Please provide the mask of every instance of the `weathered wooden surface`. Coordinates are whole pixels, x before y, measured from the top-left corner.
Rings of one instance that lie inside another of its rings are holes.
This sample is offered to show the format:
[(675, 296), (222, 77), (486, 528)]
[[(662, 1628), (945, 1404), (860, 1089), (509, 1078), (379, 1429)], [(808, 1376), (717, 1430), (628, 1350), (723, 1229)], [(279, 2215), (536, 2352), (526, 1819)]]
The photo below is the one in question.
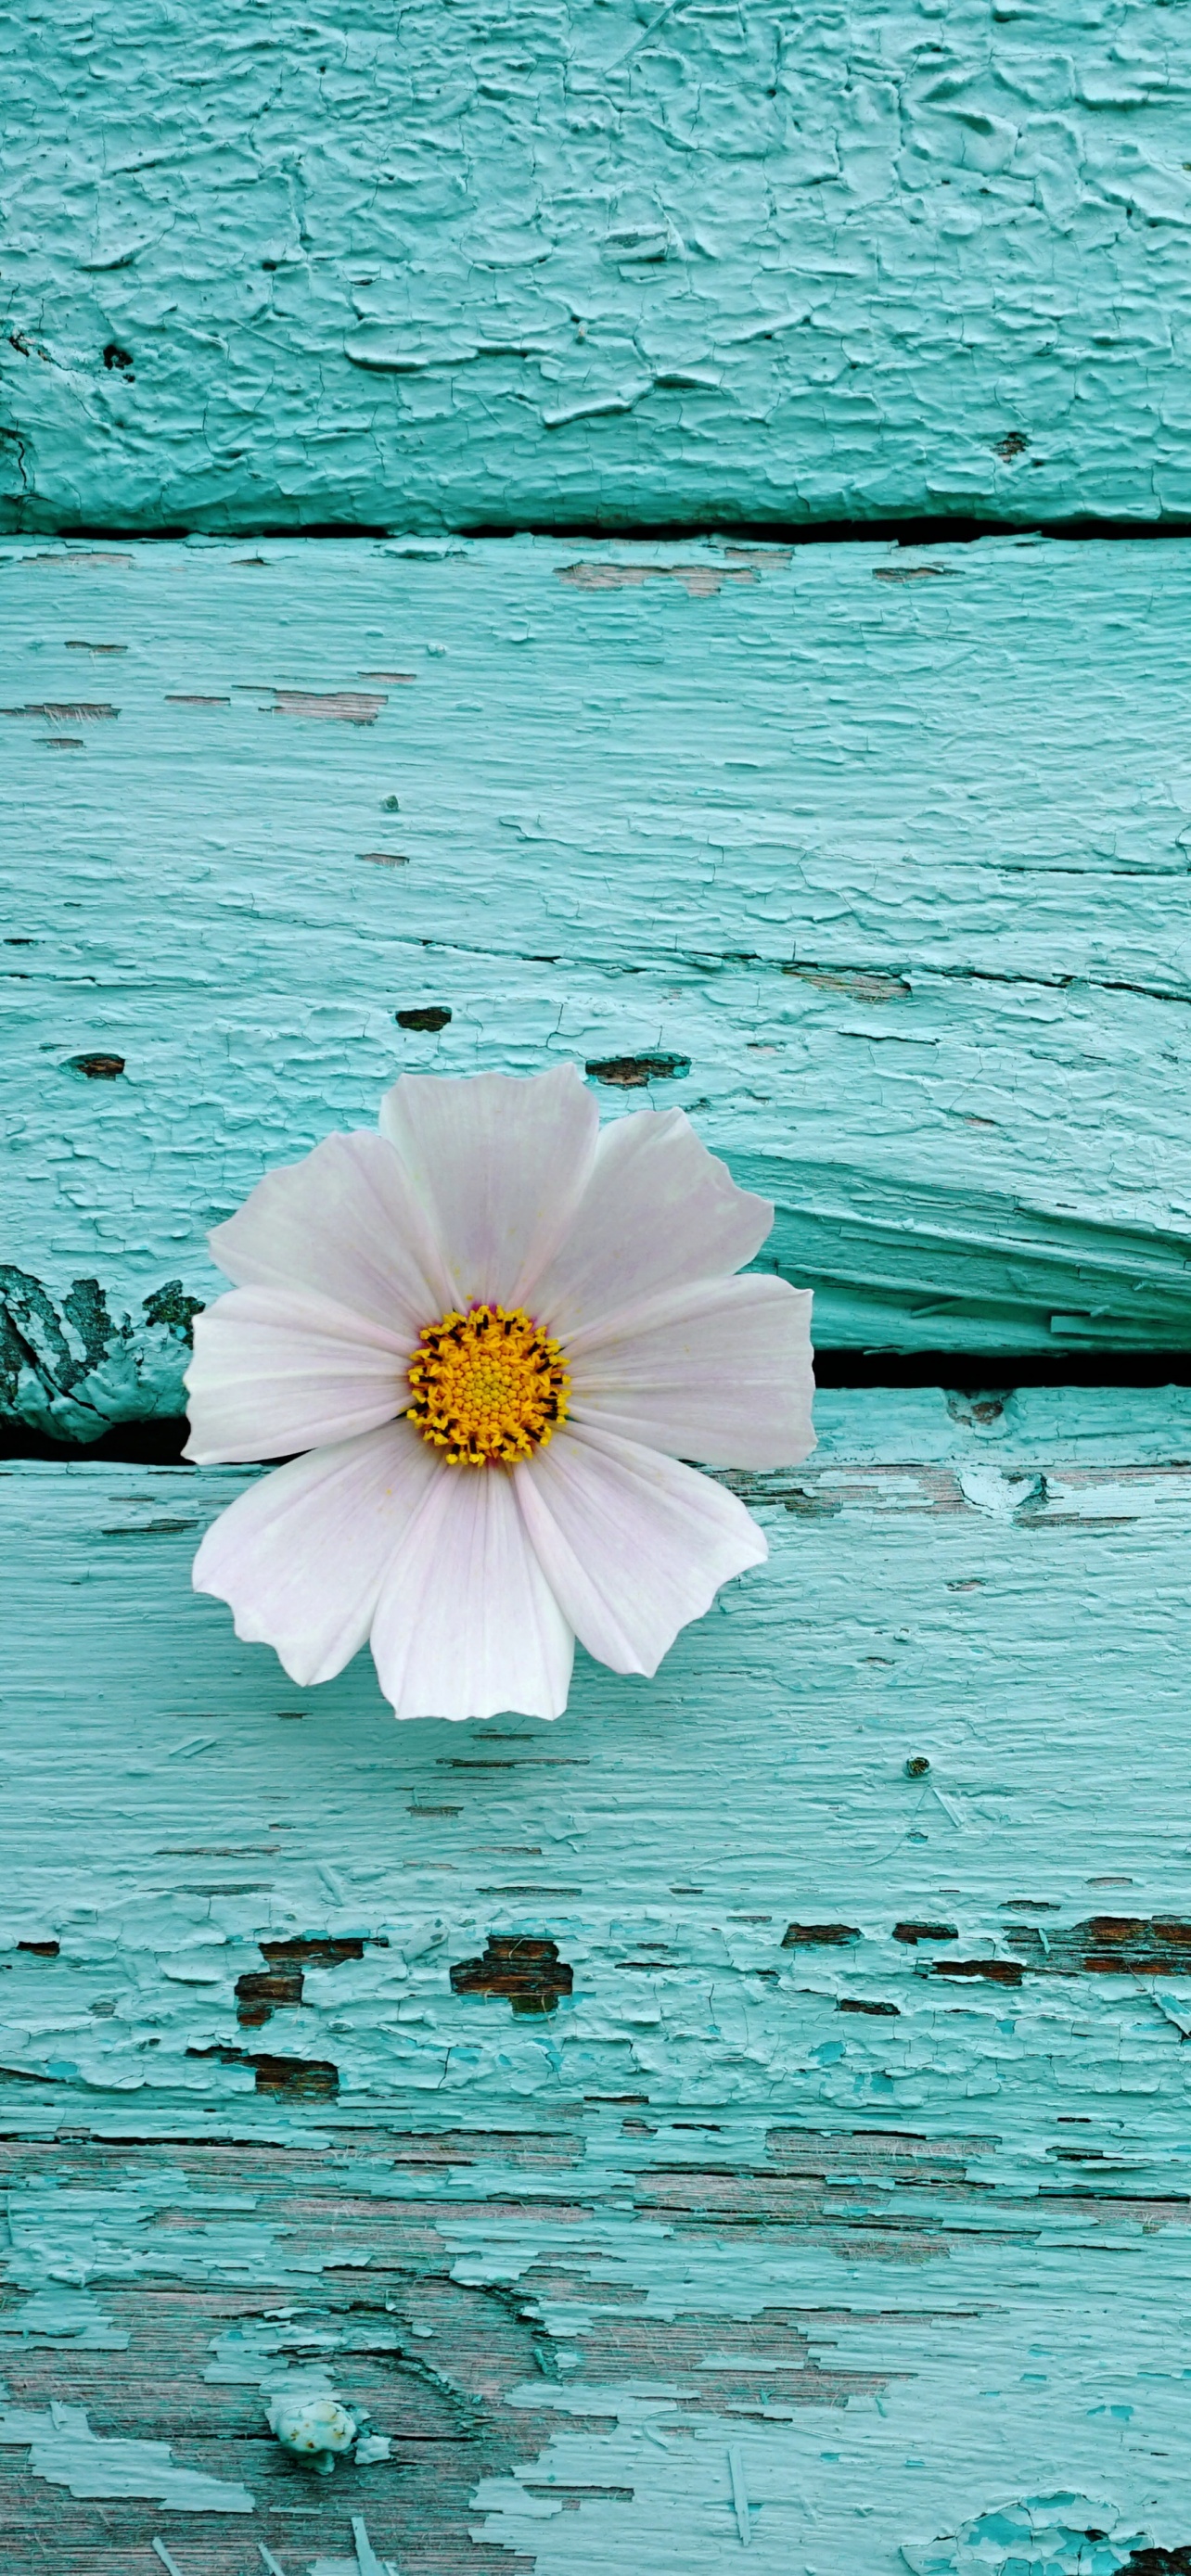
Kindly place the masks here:
[(754, 0), (739, 8), (527, 0), (513, 9), (357, 6), (348, 23), (275, 21), (232, 0), (181, 11), (139, 4), (16, 19), (7, 39), (4, 506), (7, 526), (243, 530), (330, 522), (413, 527), (712, 525), (975, 511), (1027, 523), (1093, 512), (1148, 520), (1191, 511), (1187, 392), (1188, 62), (1182, 13), (1147, 0), (1094, 0), (1062, 15), (968, 0), (802, 12)]
[[(13, 2241), (0, 2343), (11, 2400), (0, 2411), (0, 2504), (10, 2576), (156, 2576), (155, 2536), (185, 2576), (246, 2576), (262, 2541), (288, 2576), (376, 2576), (376, 2562), (352, 2550), (354, 2515), (378, 2559), (404, 2576), (593, 2576), (628, 2560), (658, 2576), (723, 2576), (746, 2539), (759, 2576), (967, 2576), (972, 2565), (1006, 2576), (1002, 2554), (964, 2561), (921, 2544), (1021, 2498), (1065, 2492), (1067, 2522), (1117, 2534), (1119, 2549), (1008, 2565), (1184, 2576), (1188, 2554), (1143, 2555), (1147, 2535), (1175, 2547), (1191, 2528), (1184, 2450), (1183, 2317), (1187, 2293), (1186, 2204), (1155, 2194), (1068, 2127), (1043, 2181), (991, 2201), (979, 2128), (939, 2136), (792, 2125), (780, 2109), (752, 2129), (566, 2103), (546, 2123), (514, 2107), (498, 2135), (443, 2124), (367, 2140), (335, 2122), (295, 2144), (81, 2144), (5, 2149)], [(320, 2480), (287, 2459), (263, 2428), (266, 2391), (302, 2371), (366, 2407), (393, 2444), (389, 2462)]]
[[(960, 513), (1013, 525), (1189, 519), (1186, 51), (1179, 9), (1091, 0), (1078, 25), (972, 0), (794, 20), (771, 4), (358, 8), (339, 26), (138, 4), (10, 30), (0, 454), (6, 831), (11, 860), (0, 1416), (76, 1439), (180, 1407), (189, 1315), (218, 1285), (202, 1240), (268, 1166), (362, 1120), (398, 1070), (583, 1063), (609, 1111), (675, 1100), (779, 1214), (767, 1257), (816, 1290), (819, 1344), (993, 1352), (1191, 1348), (1191, 783), (1185, 746), (1189, 546), (785, 547), (783, 528)], [(760, 2576), (1191, 2576), (1185, 2407), (1191, 1914), (1186, 1697), (1191, 1394), (826, 1395), (808, 1468), (743, 1481), (773, 1550), (642, 1686), (583, 1665), (564, 1720), (393, 1728), (367, 1663), (305, 1695), (188, 1585), (196, 1538), (242, 1472), (29, 1462), (0, 1473), (6, 1629), (0, 1750), (0, 2556), (5, 2576), (567, 2576), (721, 2576), (745, 2545)], [(268, 2436), (267, 2396), (330, 2385), (392, 2441), (391, 2458), (317, 2479)], [(471, 543), (440, 530), (721, 532), (716, 539)], [(243, 541), (135, 544), (171, 525)], [(258, 530), (362, 529), (302, 547)]]
[[(0, 1543), (12, 1598), (5, 1675), (0, 2119), (13, 2179), (0, 2325), (6, 2576), (35, 2576), (48, 2514), (61, 2576), (149, 2576), (157, 2535), (185, 2576), (243, 2576), (261, 2537), (289, 2576), (352, 2563), (351, 2514), (397, 2569), (596, 2574), (623, 2557), (662, 2576), (718, 2576), (742, 2543), (729, 2454), (761, 2576), (958, 2569), (954, 2550), (913, 2551), (1012, 2500), (1075, 2493), (1068, 2520), (1119, 2535), (1102, 2568), (1182, 2569), (1141, 2544), (1191, 2545), (1182, 2377), (1188, 2296), (1187, 2032), (1191, 2032), (1186, 1695), (1191, 1396), (1062, 1390), (984, 1401), (888, 1392), (821, 1399), (822, 1450), (796, 1477), (750, 1482), (774, 1551), (643, 1687), (585, 1668), (563, 1721), (393, 1729), (366, 1662), (305, 1697), (186, 1585), (197, 1529), (238, 1480), (233, 1471), (13, 1465), (0, 1477)], [(316, 2482), (263, 2434), (263, 2390), (284, 2367), (320, 2368), (395, 2441), (392, 2462)], [(99, 2442), (168, 2443), (172, 2459), (105, 2455), (51, 2403), (83, 2408)]]
[(372, 543), (31, 550), (4, 560), (6, 827), (13, 856), (8, 945), (5, 1409), (71, 1438), (180, 1404), (187, 1314), (218, 1285), (203, 1239), (271, 1163), (294, 1158), (331, 1127), (373, 1122), (381, 1089), (402, 1068), (534, 1070), (559, 1053), (593, 1067), (607, 1109), (675, 1100), (780, 1215), (766, 1256), (815, 1289), (819, 1344), (1007, 1350), (1191, 1345), (1191, 1126), (1188, 1104), (1191, 895), (1184, 671), (1191, 547), (992, 542), (944, 549), (566, 546), (528, 541), (409, 553)]

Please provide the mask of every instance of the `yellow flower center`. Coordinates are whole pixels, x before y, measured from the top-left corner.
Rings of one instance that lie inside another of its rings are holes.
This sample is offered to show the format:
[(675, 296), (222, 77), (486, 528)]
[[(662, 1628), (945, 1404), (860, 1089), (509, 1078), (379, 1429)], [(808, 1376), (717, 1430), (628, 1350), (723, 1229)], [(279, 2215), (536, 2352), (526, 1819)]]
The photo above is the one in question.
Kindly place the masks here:
[(568, 1372), (560, 1345), (541, 1330), (524, 1311), (483, 1304), (466, 1312), (452, 1311), (423, 1329), (408, 1372), (412, 1398), (406, 1414), (425, 1440), (443, 1450), (448, 1464), (514, 1464), (547, 1444), (567, 1413)]

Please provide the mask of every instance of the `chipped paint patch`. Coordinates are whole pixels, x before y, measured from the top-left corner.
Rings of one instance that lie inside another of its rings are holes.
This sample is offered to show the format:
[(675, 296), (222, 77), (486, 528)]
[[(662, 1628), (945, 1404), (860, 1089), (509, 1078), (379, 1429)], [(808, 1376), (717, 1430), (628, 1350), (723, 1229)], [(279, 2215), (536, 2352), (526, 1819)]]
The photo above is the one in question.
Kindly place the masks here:
[(0, 2446), (29, 2446), (29, 2466), (33, 2477), (64, 2488), (79, 2499), (151, 2498), (159, 2505), (186, 2512), (243, 2513), (254, 2511), (254, 2497), (245, 2488), (178, 2464), (166, 2443), (102, 2437), (94, 2432), (83, 2408), (54, 2401), (46, 2411), (0, 2406)]
[(667, 1051), (587, 1060), (585, 1070), (588, 1076), (604, 1085), (620, 1089), (644, 1088), (653, 1082), (674, 1080), (690, 1073), (691, 1063), (689, 1058)]
[(717, 597), (726, 582), (749, 582), (757, 579), (755, 568), (743, 569), (700, 562), (685, 564), (635, 564), (627, 561), (595, 561), (556, 566), (557, 578), (571, 586), (589, 592), (639, 588), (642, 584), (657, 580), (672, 580), (679, 584), (690, 598)]
[(1032, 1974), (1078, 1974), (1134, 1976), (1174, 1975), (1191, 1976), (1191, 1922), (1174, 1916), (1147, 1920), (1139, 1917), (1098, 1915), (1070, 1926), (1044, 1930), (1030, 1926), (1010, 1928), (1006, 1937)]
[(28, 2346), (67, 2347), (83, 2350), (126, 2351), (130, 2340), (129, 2331), (117, 2327), (87, 2290), (56, 2287), (38, 2290), (17, 2307), (0, 2310), (0, 2339)]
[(506, 1997), (515, 2015), (530, 2016), (554, 2013), (561, 1998), (571, 1994), (574, 1981), (572, 1966), (560, 1959), (557, 1943), (550, 1939), (523, 1935), (489, 1934), (483, 1956), (456, 1962), (450, 1969), (451, 1988), (456, 1994)]
[(387, 702), (386, 696), (348, 690), (313, 692), (279, 687), (273, 690), (274, 711), (288, 716), (306, 719), (338, 721), (354, 725), (372, 725)]
[[(1136, 2531), (1127, 2533), (1115, 2506), (1070, 2493), (1047, 2497), (1032, 2497), (988, 2510), (950, 2536), (929, 2543), (903, 2541), (900, 2554), (911, 2576), (1016, 2576), (1019, 2569), (1031, 2576), (1119, 2576), (1119, 2571), (1138, 2566), (1147, 2542)], [(1153, 2558), (1154, 2574), (1176, 2562), (1155, 2551)]]

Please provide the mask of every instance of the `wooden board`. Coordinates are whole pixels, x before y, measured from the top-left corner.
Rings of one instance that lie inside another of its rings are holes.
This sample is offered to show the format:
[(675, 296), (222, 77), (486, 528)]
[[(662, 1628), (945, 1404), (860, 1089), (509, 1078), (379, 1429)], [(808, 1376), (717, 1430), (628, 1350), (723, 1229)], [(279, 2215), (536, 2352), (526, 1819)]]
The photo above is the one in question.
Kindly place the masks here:
[[(1191, 1352), (1191, 776), (1185, 751), (1191, 544), (1050, 543), (1028, 530), (1191, 526), (1185, 379), (1191, 198), (1177, 10), (1092, 0), (1076, 29), (1001, 0), (793, 18), (769, 0), (356, 7), (334, 27), (214, 6), (21, 26), (7, 39), (6, 327), (0, 357), (0, 732), (8, 747), (0, 1433), (76, 1441), (180, 1411), (191, 1315), (218, 1287), (204, 1238), (267, 1168), (358, 1122), (398, 1072), (582, 1065), (607, 1115), (674, 1102), (778, 1213), (763, 1259), (814, 1290), (820, 1348), (978, 1357)], [(597, 2576), (721, 2576), (744, 2548), (761, 2576), (1191, 2576), (1184, 2358), (1191, 2303), (1191, 1900), (1186, 1703), (1191, 1389), (825, 1393), (807, 1468), (734, 1481), (764, 1522), (772, 1555), (681, 1637), (652, 1685), (580, 1665), (564, 1719), (394, 1727), (367, 1660), (303, 1693), (189, 1581), (199, 1532), (251, 1472), (66, 1459), (0, 1468), (6, 1648), (0, 1679), (0, 2564), (12, 2576)], [(319, 2478), (272, 2438), (267, 2402), (317, 2388), (362, 2412), (382, 2456)], [(998, 542), (893, 545), (950, 524)]]
[[(745, 2540), (771, 2576), (963, 2575), (956, 2532), (1022, 2534), (1028, 2500), (1067, 2494), (1067, 2526), (1117, 2534), (1101, 2568), (1183, 2569), (1191, 2531), (1181, 2377), (1188, 2297), (1187, 2036), (1191, 2029), (1186, 1717), (1189, 1394), (1058, 1389), (969, 1403), (930, 1392), (824, 1396), (818, 1458), (794, 1477), (749, 1480), (773, 1556), (681, 1641), (653, 1686), (583, 1668), (564, 1720), (393, 1728), (366, 1664), (304, 1696), (187, 1581), (197, 1533), (239, 1472), (20, 1464), (0, 1476), (0, 1543), (14, 1601), (5, 1678), (0, 2122), (13, 2183), (0, 2324), (6, 2572), (35, 2576), (47, 2514), (63, 2576), (149, 2576), (157, 2536), (186, 2576), (243, 2576), (261, 2537), (289, 2576), (354, 2567), (351, 2515), (394, 2568), (591, 2576), (626, 2556), (662, 2576), (718, 2576)], [(287, 2368), (320, 2369), (395, 2442), (392, 2462), (315, 2481), (264, 2432), (264, 2390)]]
[(217, 1288), (203, 1238), (270, 1164), (291, 1159), (333, 1127), (373, 1122), (381, 1090), (403, 1068), (532, 1070), (562, 1054), (589, 1067), (607, 1111), (674, 1100), (780, 1214), (766, 1257), (815, 1290), (820, 1345), (1001, 1351), (1191, 1347), (1188, 1020), (1191, 974), (1185, 652), (1191, 548), (1001, 542), (907, 553), (896, 548), (568, 547), (532, 542), (424, 551), (360, 544), (40, 549), (4, 561), (7, 824), (15, 861), (5, 959), (10, 1167), (4, 1406), (16, 1418), (82, 1439), (128, 1417), (179, 1410), (190, 1306)]
[(1092, 0), (1074, 17), (968, 0), (799, 13), (759, 0), (737, 8), (632, 0), (586, 5), (355, 7), (349, 22), (249, 19), (235, 0), (200, 8), (109, 10), (95, 24), (30, 17), (7, 41), (4, 489), (7, 527), (248, 530), (332, 523), (429, 528), (740, 525), (976, 512), (1030, 525), (1092, 513), (1148, 521), (1191, 513), (1186, 380), (1188, 175), (1182, 18), (1154, 0)]

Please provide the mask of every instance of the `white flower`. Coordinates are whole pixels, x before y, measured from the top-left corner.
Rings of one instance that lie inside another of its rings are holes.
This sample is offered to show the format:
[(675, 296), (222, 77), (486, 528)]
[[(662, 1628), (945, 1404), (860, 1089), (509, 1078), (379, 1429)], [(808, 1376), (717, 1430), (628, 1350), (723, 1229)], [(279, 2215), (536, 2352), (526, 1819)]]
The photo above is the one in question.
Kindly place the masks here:
[(193, 1582), (230, 1603), (240, 1638), (271, 1643), (292, 1679), (306, 1686), (334, 1676), (369, 1638), (381, 1684), (399, 1717), (561, 1713), (566, 1703), (576, 1638), (616, 1672), (652, 1674), (681, 1627), (707, 1610), (719, 1586), (767, 1555), (761, 1532), (736, 1497), (680, 1461), (767, 1469), (800, 1461), (812, 1447), (809, 1297), (770, 1275), (732, 1276), (760, 1248), (773, 1220), (770, 1204), (739, 1189), (679, 1111), (625, 1116), (605, 1128), (574, 1066), (529, 1079), (403, 1077), (381, 1102), (380, 1131), (331, 1135), (301, 1162), (268, 1175), (210, 1242), (234, 1288), (196, 1318), (187, 1456), (201, 1463), (287, 1458), (221, 1514), (199, 1548)]

